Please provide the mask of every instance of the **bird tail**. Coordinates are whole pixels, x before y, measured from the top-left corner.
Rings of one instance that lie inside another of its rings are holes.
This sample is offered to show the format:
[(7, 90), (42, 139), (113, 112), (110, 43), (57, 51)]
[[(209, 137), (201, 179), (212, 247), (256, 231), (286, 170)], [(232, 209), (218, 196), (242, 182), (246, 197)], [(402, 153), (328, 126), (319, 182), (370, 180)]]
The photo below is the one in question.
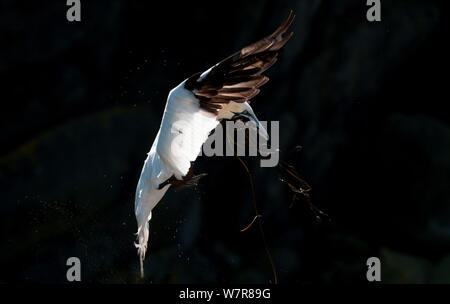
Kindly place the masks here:
[(145, 258), (147, 247), (149, 235), (149, 221), (151, 217), (151, 211), (148, 217), (149, 218), (146, 218), (144, 223), (139, 223), (138, 229), (137, 236), (138, 243), (135, 243), (135, 247), (138, 249), (138, 253), (140, 260), (140, 272), (141, 278), (144, 278), (144, 274), (143, 261)]

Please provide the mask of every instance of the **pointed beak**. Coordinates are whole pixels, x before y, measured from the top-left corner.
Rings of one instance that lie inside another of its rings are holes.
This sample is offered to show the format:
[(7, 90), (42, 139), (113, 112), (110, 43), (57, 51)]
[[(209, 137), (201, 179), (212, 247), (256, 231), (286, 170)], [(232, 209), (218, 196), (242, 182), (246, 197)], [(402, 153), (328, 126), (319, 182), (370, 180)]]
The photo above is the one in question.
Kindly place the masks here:
[(240, 115), (247, 117), (247, 118), (255, 123), (259, 130), (259, 135), (267, 141), (268, 139), (269, 141), (269, 137), (268, 133), (264, 127), (256, 117), (253, 113), (250, 113), (246, 112), (248, 113), (243, 113)]

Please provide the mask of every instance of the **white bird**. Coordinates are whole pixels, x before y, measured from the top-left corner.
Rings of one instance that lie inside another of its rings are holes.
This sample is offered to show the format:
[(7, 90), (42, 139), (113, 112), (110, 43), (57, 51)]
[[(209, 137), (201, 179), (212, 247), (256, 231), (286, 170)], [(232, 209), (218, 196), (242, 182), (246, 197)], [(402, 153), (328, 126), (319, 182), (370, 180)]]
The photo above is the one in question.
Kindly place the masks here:
[(135, 205), (135, 213), (138, 226), (136, 247), (140, 258), (141, 276), (143, 276), (143, 261), (145, 257), (149, 235), (149, 222), (151, 218), (153, 209), (162, 198), (171, 185), (176, 186), (186, 184), (195, 183), (199, 176), (194, 176), (192, 170), (192, 164), (200, 153), (202, 145), (221, 120), (226, 120), (244, 118), (256, 123), (263, 135), (268, 137), (267, 133), (260, 124), (249, 104), (250, 99), (259, 93), (259, 88), (268, 81), (268, 77), (261, 74), (276, 62), (278, 52), (294, 33), (283, 35), (292, 23), (294, 16), (291, 10), (289, 15), (276, 31), (270, 35), (238, 51), (202, 73), (196, 73), (171, 90), (168, 96), (160, 128), (145, 161), (136, 190)]

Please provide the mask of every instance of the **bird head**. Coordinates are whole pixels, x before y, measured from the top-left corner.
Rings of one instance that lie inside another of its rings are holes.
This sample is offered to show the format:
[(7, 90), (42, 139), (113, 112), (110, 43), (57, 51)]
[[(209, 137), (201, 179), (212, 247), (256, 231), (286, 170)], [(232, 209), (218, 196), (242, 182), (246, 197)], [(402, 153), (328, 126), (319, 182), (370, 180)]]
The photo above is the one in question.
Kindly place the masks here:
[(269, 137), (268, 133), (264, 127), (257, 118), (253, 110), (250, 105), (246, 102), (238, 104), (241, 106), (242, 111), (237, 113), (233, 112), (234, 114), (233, 119), (245, 118), (246, 120), (254, 122), (257, 127), (258, 127), (259, 131), (259, 135), (263, 137), (265, 141), (269, 139)]

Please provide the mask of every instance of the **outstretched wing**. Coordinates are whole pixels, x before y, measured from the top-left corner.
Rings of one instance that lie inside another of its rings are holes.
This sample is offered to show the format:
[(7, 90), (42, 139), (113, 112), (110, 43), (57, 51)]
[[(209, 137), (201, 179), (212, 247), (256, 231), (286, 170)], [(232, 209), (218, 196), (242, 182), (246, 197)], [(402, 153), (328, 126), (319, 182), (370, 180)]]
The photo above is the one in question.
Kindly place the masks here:
[(239, 103), (246, 102), (260, 92), (258, 88), (269, 80), (262, 73), (275, 63), (279, 49), (292, 37), (292, 33), (282, 37), (292, 22), (294, 17), (291, 11), (288, 17), (274, 33), (228, 57), (202, 74), (198, 73), (190, 77), (170, 92), (161, 124), (160, 133), (156, 139), (157, 151), (166, 164), (178, 180), (182, 179), (188, 172), (191, 166), (191, 162), (195, 161), (210, 133), (217, 125), (222, 118), (230, 118), (221, 114), (226, 113), (231, 113)]
[(198, 73), (191, 76), (185, 83), (185, 88), (192, 91), (199, 100), (200, 107), (209, 112), (219, 115), (219, 113), (225, 105), (234, 102), (238, 103), (247, 102), (259, 93), (259, 88), (269, 80), (269, 78), (261, 74), (276, 63), (278, 52), (292, 36), (293, 32), (283, 36), (291, 24), (295, 16), (291, 10), (288, 16), (275, 32), (268, 36), (242, 49), (223, 60), (202, 74)]

